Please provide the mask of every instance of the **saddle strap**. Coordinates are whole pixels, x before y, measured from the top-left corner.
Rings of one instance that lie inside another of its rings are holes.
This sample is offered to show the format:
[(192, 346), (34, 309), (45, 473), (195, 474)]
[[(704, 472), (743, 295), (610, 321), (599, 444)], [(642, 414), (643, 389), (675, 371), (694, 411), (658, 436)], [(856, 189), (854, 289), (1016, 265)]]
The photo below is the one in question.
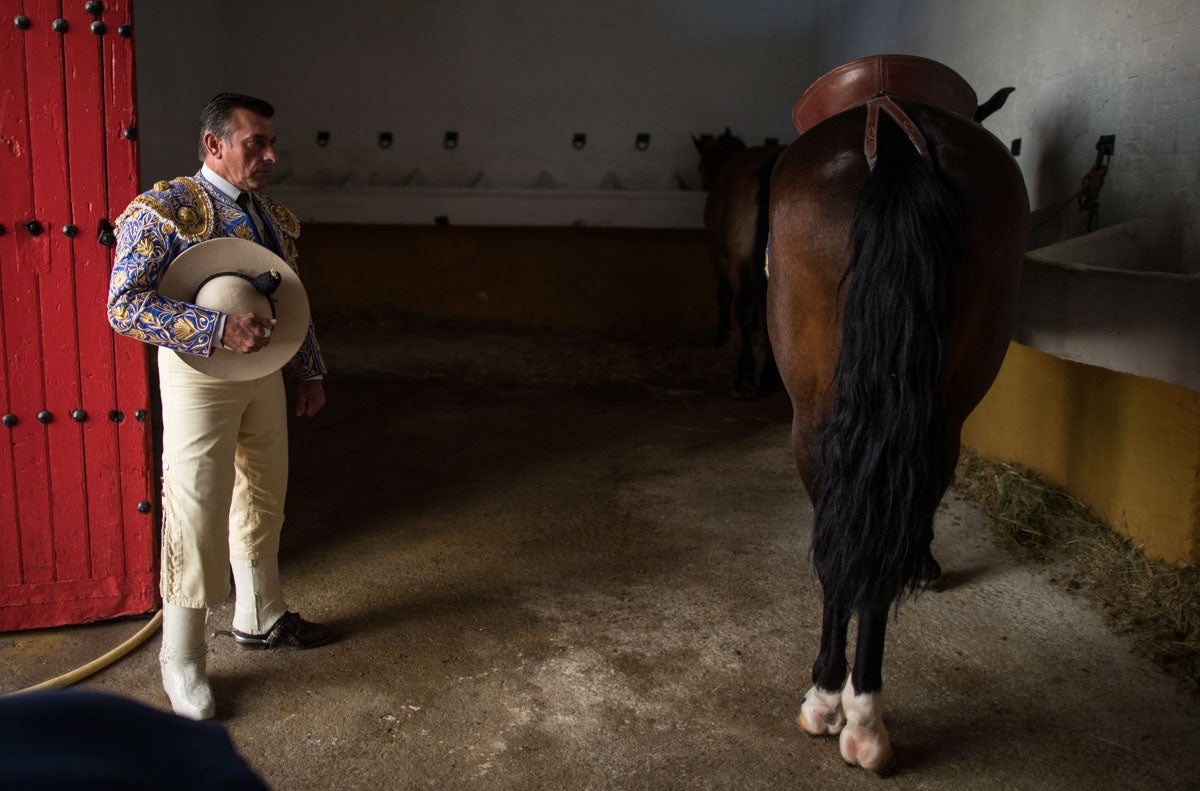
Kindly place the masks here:
[(881, 107), (898, 125), (904, 131), (919, 154), (926, 160), (930, 159), (926, 140), (914, 122), (887, 94), (881, 94), (867, 101), (867, 119), (864, 136), (864, 153), (867, 159), (869, 168), (873, 171), (877, 162), (879, 111)]

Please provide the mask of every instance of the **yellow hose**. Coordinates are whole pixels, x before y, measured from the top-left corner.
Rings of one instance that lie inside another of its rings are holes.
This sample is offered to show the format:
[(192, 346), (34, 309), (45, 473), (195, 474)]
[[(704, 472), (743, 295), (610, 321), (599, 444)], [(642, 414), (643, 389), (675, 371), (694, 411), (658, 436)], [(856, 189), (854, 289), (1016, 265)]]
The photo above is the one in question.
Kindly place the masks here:
[(84, 679), (117, 661), (147, 640), (161, 625), (163, 611), (159, 610), (141, 630), (123, 643), (102, 656), (72, 671), (30, 687), (0, 696), (4, 697), (23, 694), (42, 690), (66, 687)]

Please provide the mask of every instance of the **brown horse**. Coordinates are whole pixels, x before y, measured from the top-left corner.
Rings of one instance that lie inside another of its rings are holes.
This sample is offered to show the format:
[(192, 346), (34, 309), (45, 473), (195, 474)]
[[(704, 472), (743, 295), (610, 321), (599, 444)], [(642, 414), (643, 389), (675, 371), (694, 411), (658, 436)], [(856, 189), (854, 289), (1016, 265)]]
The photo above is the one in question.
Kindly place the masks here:
[[(882, 717), (882, 667), (885, 629), (892, 604), (941, 573), (930, 551), (934, 512), (950, 481), (958, 457), (962, 423), (989, 388), (1005, 355), (1013, 325), (1019, 275), (1028, 232), (1028, 199), (1021, 173), (1005, 146), (976, 122), (1003, 103), (1009, 88), (980, 108), (969, 85), (950, 69), (925, 59), (888, 55), (853, 62), (818, 80), (798, 102), (793, 117), (802, 134), (778, 160), (771, 183), (768, 324), (781, 376), (793, 404), (792, 447), (799, 473), (814, 505), (813, 559), (824, 594), (821, 646), (797, 723), (810, 734), (839, 735), (842, 758), (884, 775), (893, 767), (894, 755)], [(846, 651), (848, 621), (858, 615), (857, 647), (848, 685)]]
[(734, 389), (735, 397), (751, 397), (778, 386), (778, 376), (767, 338), (761, 338), (766, 348), (760, 379), (756, 357), (755, 344), (764, 325), (766, 282), (763, 266), (767, 234), (766, 223), (770, 172), (784, 146), (764, 146), (748, 147), (727, 128), (723, 134), (711, 139), (692, 139), (701, 155), (700, 172), (704, 187), (708, 192), (705, 210), (705, 231), (717, 278), (718, 324), (717, 344), (722, 345), (731, 334), (731, 307), (736, 316), (740, 338), (740, 350)]

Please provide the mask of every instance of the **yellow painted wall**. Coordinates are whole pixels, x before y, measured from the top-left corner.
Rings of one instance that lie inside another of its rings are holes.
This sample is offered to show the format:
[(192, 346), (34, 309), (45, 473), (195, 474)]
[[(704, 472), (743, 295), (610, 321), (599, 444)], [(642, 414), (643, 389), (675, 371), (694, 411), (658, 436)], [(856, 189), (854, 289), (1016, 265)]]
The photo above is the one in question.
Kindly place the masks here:
[(1143, 547), (1148, 556), (1178, 563), (1200, 563), (1200, 393), (1176, 385), (1066, 361), (1013, 342), (996, 383), (964, 427), (963, 443), (987, 458), (1021, 463), (1088, 505), (1096, 515)]

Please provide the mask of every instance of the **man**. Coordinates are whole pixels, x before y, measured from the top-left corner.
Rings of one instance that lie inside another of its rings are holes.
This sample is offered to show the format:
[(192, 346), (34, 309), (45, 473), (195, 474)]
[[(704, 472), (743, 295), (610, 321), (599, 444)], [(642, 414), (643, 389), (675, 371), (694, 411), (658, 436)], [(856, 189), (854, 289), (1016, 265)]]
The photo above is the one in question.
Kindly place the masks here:
[[(160, 182), (134, 200), (118, 220), (118, 241), (108, 300), (108, 319), (116, 332), (157, 346), (163, 415), (163, 525), (161, 587), (163, 602), (163, 637), (160, 658), (164, 688), (176, 713), (196, 719), (210, 718), (216, 710), (207, 676), (205, 627), (208, 610), (229, 594), (229, 571), (232, 566), (236, 596), (232, 635), (239, 648), (311, 648), (333, 640), (330, 630), (287, 611), (279, 580), (277, 559), (287, 479), (287, 418), (282, 376), (278, 369), (251, 381), (226, 381), (190, 368), (177, 353), (207, 356), (222, 348), (250, 356), (269, 346), (275, 319), (253, 313), (230, 315), (164, 296), (157, 289), (168, 267), (188, 247), (216, 237), (240, 237), (267, 246), (296, 270), (298, 222), (291, 212), (258, 191), (265, 186), (276, 159), (272, 105), (252, 97), (225, 93), (212, 98), (201, 114), (200, 156), (203, 166), (195, 176)], [(322, 378), (326, 372), (310, 321), (305, 339), (290, 363), (298, 378), (295, 415), (314, 416), (325, 402)]]

